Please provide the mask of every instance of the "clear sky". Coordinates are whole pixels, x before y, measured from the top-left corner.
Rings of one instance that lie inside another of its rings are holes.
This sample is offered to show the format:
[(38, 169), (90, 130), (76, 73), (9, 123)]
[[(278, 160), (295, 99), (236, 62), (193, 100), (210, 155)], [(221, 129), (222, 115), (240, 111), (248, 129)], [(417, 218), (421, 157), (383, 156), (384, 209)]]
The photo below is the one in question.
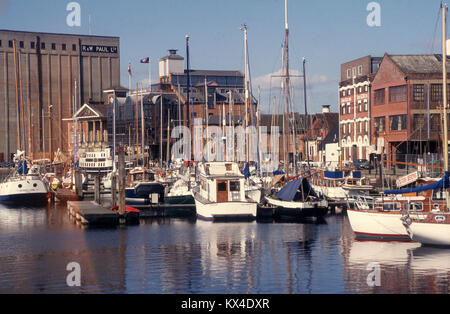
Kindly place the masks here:
[[(258, 86), (262, 88), (261, 97), (262, 107), (266, 112), (270, 111), (273, 96), (279, 96), (278, 84), (269, 74), (279, 71), (281, 62), (281, 46), (284, 40), (284, 0), (116, 0), (77, 0), (81, 7), (81, 27), (69, 27), (65, 21), (69, 12), (65, 9), (70, 0), (0, 0), (0, 29), (85, 34), (116, 36), (121, 37), (121, 79), (124, 86), (128, 85), (127, 65), (131, 61), (133, 73), (133, 85), (148, 77), (148, 67), (138, 63), (141, 58), (148, 57), (152, 59), (152, 80), (156, 81), (158, 77), (158, 59), (167, 55), (167, 49), (178, 49), (180, 55), (185, 56), (185, 33), (190, 35), (191, 68), (210, 70), (244, 70), (243, 32), (239, 30), (242, 23), (247, 23), (251, 73), (255, 93)], [(340, 79), (340, 64), (366, 55), (383, 56), (385, 52), (395, 54), (436, 53), (440, 51), (441, 21), (438, 17), (441, 0), (378, 0), (381, 10), (381, 26), (369, 27), (367, 23), (367, 6), (372, 0), (325, 0), (321, 1), (307, 0), (288, 0), (289, 14), (291, 71), (296, 75), (301, 69), (301, 61), (304, 56), (307, 60), (308, 90), (308, 106), (310, 112), (319, 112), (322, 105), (330, 105), (335, 112), (338, 107), (338, 83)], [(299, 78), (294, 83), (294, 104), (297, 111), (304, 112), (302, 82)]]

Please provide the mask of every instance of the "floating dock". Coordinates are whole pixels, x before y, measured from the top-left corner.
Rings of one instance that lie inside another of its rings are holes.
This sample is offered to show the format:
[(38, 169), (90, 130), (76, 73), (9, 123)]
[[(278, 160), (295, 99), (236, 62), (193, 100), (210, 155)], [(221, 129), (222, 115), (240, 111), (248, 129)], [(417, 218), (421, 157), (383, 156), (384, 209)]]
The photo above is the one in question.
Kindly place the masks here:
[(69, 215), (73, 217), (84, 225), (115, 225), (129, 223), (134, 222), (139, 220), (139, 213), (135, 212), (128, 212), (122, 216), (116, 212), (112, 211), (109, 207), (105, 207), (104, 205), (100, 205), (92, 201), (68, 201), (67, 206), (69, 211)]

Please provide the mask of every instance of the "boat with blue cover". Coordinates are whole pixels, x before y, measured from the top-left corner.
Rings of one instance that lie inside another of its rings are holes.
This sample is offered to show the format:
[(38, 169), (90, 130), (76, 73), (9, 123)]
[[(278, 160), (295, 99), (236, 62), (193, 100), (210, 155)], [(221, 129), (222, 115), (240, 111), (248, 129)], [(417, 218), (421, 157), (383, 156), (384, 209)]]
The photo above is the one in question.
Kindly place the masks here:
[(270, 196), (266, 196), (265, 199), (268, 204), (275, 207), (275, 212), (280, 216), (286, 216), (302, 218), (315, 217), (324, 217), (328, 212), (328, 201), (320, 198), (311, 186), (307, 178), (300, 178), (295, 180), (288, 182), (284, 188)]

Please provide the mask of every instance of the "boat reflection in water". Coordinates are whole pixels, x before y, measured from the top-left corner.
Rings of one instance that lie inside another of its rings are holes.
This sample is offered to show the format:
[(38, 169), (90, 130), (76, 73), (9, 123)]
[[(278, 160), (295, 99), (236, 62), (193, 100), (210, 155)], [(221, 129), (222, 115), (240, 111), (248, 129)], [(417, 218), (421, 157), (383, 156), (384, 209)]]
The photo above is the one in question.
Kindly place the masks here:
[[(344, 277), (347, 284), (347, 291), (351, 293), (448, 293), (448, 287), (450, 272), (450, 250), (437, 249), (422, 247), (420, 243), (415, 242), (377, 241), (358, 241), (349, 236), (343, 236), (342, 241), (344, 268)], [(380, 285), (370, 286), (367, 282), (379, 265)], [(343, 227), (343, 233), (351, 235), (352, 230), (347, 222)]]

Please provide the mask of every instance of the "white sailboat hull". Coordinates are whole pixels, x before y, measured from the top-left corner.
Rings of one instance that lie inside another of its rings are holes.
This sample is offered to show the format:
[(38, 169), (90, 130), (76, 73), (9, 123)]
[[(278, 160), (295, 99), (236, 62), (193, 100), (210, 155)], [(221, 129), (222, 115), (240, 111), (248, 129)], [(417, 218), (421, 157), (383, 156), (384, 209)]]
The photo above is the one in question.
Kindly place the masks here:
[(328, 211), (328, 202), (324, 200), (320, 201), (304, 202), (297, 202), (293, 201), (291, 202), (279, 200), (269, 197), (265, 197), (268, 204), (276, 207), (278, 214), (282, 215), (291, 216), (317, 217), (324, 216)]
[(412, 222), (407, 229), (409, 235), (412, 240), (426, 245), (442, 246), (446, 246), (450, 247), (450, 224), (424, 223), (426, 222)]
[(404, 227), (401, 219), (402, 217), (401, 213), (388, 213), (356, 210), (348, 209), (347, 214), (352, 228), (357, 238), (361, 239), (380, 240), (387, 240), (410, 241), (410, 239), (405, 227)]

